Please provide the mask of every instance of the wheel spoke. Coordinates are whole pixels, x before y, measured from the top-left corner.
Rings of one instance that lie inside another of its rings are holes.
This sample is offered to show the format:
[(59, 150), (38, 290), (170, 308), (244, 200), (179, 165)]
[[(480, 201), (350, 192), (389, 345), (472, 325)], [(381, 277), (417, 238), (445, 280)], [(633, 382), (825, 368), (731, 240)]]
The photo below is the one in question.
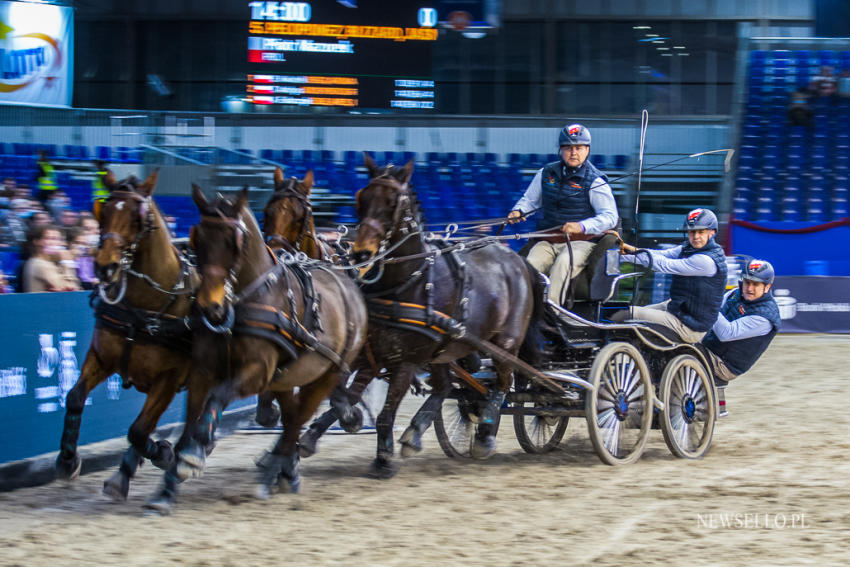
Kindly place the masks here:
[(635, 389), (633, 393), (626, 399), (630, 403), (643, 397), (644, 397), (645, 389), (643, 382), (639, 382), (639, 387)]

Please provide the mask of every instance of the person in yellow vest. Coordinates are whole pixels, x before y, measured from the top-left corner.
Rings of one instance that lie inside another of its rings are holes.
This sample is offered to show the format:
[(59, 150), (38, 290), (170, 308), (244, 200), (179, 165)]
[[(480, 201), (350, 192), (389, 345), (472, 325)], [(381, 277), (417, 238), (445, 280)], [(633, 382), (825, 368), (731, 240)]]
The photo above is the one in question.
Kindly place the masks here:
[(92, 180), (92, 202), (105, 201), (108, 197), (110, 193), (105, 184), (104, 180), (108, 173), (105, 162), (102, 160), (97, 160), (95, 163), (95, 174)]
[(56, 173), (53, 166), (47, 159), (46, 152), (43, 150), (38, 151), (37, 166), (37, 181), (39, 189), (38, 199), (41, 203), (45, 203), (49, 197), (58, 187), (56, 180)]

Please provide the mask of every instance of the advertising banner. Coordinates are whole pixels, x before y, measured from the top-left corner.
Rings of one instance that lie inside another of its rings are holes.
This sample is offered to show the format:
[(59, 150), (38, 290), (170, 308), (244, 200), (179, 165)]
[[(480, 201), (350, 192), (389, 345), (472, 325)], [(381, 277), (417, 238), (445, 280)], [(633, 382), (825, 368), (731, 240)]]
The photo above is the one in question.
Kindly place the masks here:
[[(0, 464), (58, 450), (64, 422), (66, 396), (77, 380), (91, 340), (94, 323), (88, 292), (63, 292), (57, 293), (0, 294), (0, 421)], [(143, 406), (145, 396), (134, 389), (123, 389), (121, 377), (115, 373), (91, 392), (82, 415), (79, 445), (105, 440), (124, 437)], [(185, 410), (185, 392), (176, 397), (159, 421), (160, 426), (183, 422)], [(256, 403), (256, 396), (233, 402), (228, 409), (235, 409)]]
[(800, 277), (777, 277), (773, 287), (774, 296), (779, 306), (782, 319), (782, 332), (850, 333), (850, 277), (798, 276)]
[(0, 1), (0, 103), (35, 104), (58, 106), (70, 106), (72, 98), (73, 76), (73, 11), (72, 7), (25, 2)]

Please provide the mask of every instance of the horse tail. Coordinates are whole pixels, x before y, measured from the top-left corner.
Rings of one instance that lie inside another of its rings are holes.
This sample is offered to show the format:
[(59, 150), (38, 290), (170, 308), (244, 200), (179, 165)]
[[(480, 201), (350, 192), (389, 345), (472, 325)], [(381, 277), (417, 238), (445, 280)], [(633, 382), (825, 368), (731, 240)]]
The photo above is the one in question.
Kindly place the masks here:
[(519, 352), (519, 358), (533, 366), (539, 365), (541, 357), (541, 346), (544, 341), (543, 328), (545, 324), (546, 312), (545, 303), (546, 285), (543, 277), (528, 261), (524, 259), (531, 283), (533, 300), (533, 310), (527, 331)]

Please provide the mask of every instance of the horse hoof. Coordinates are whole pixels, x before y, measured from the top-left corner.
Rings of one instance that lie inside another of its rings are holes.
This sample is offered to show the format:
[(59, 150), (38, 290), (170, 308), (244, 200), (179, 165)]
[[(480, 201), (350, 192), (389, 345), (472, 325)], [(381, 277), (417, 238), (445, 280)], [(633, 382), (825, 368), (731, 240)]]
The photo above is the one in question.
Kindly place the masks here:
[(291, 479), (284, 477), (283, 476), (279, 484), (281, 492), (284, 492), (294, 494), (298, 494), (300, 491), (301, 483), (300, 474)]
[(80, 474), (82, 461), (79, 455), (75, 453), (71, 459), (63, 459), (60, 453), (56, 460), (55, 467), (58, 478), (66, 480), (76, 480)]
[(490, 435), (483, 438), (475, 437), (470, 448), (470, 454), (473, 458), (481, 460), (489, 458), (496, 451), (496, 441), (494, 436)]
[(267, 428), (272, 428), (277, 426), (281, 416), (280, 412), (276, 406), (272, 405), (267, 406), (263, 405), (258, 405), (256, 410), (255, 421), (260, 425)]
[(390, 460), (380, 458), (376, 458), (372, 464), (370, 475), (373, 478), (381, 480), (387, 480), (393, 478), (398, 471), (398, 465), (395, 464)]
[(421, 452), (422, 450), (421, 436), (417, 435), (416, 430), (412, 427), (408, 427), (404, 432), (399, 441), (402, 445), (401, 452), (401, 456), (405, 458), (413, 456)]
[(166, 440), (161, 440), (156, 442), (159, 448), (159, 457), (155, 459), (151, 459), (152, 464), (156, 467), (162, 470), (170, 470), (174, 464), (176, 457), (171, 443)]
[(201, 478), (205, 465), (206, 452), (200, 444), (196, 443), (192, 443), (179, 454), (176, 468), (178, 479), (183, 480), (191, 478)]
[(345, 432), (350, 433), (357, 433), (362, 428), (363, 422), (363, 414), (359, 407), (353, 406), (347, 414), (339, 418), (339, 422)]
[(298, 448), (300, 458), (307, 458), (317, 453), (317, 448), (318, 438), (312, 430), (308, 429), (299, 439)]
[(148, 513), (163, 516), (170, 515), (173, 507), (173, 503), (171, 499), (165, 496), (160, 495), (149, 500), (143, 505), (143, 509)]
[(255, 497), (260, 500), (269, 500), (273, 496), (274, 492), (271, 487), (266, 484), (259, 484), (255, 489)]
[(117, 502), (122, 502), (127, 500), (129, 489), (129, 479), (126, 475), (119, 471), (104, 481), (102, 493), (109, 498)]

